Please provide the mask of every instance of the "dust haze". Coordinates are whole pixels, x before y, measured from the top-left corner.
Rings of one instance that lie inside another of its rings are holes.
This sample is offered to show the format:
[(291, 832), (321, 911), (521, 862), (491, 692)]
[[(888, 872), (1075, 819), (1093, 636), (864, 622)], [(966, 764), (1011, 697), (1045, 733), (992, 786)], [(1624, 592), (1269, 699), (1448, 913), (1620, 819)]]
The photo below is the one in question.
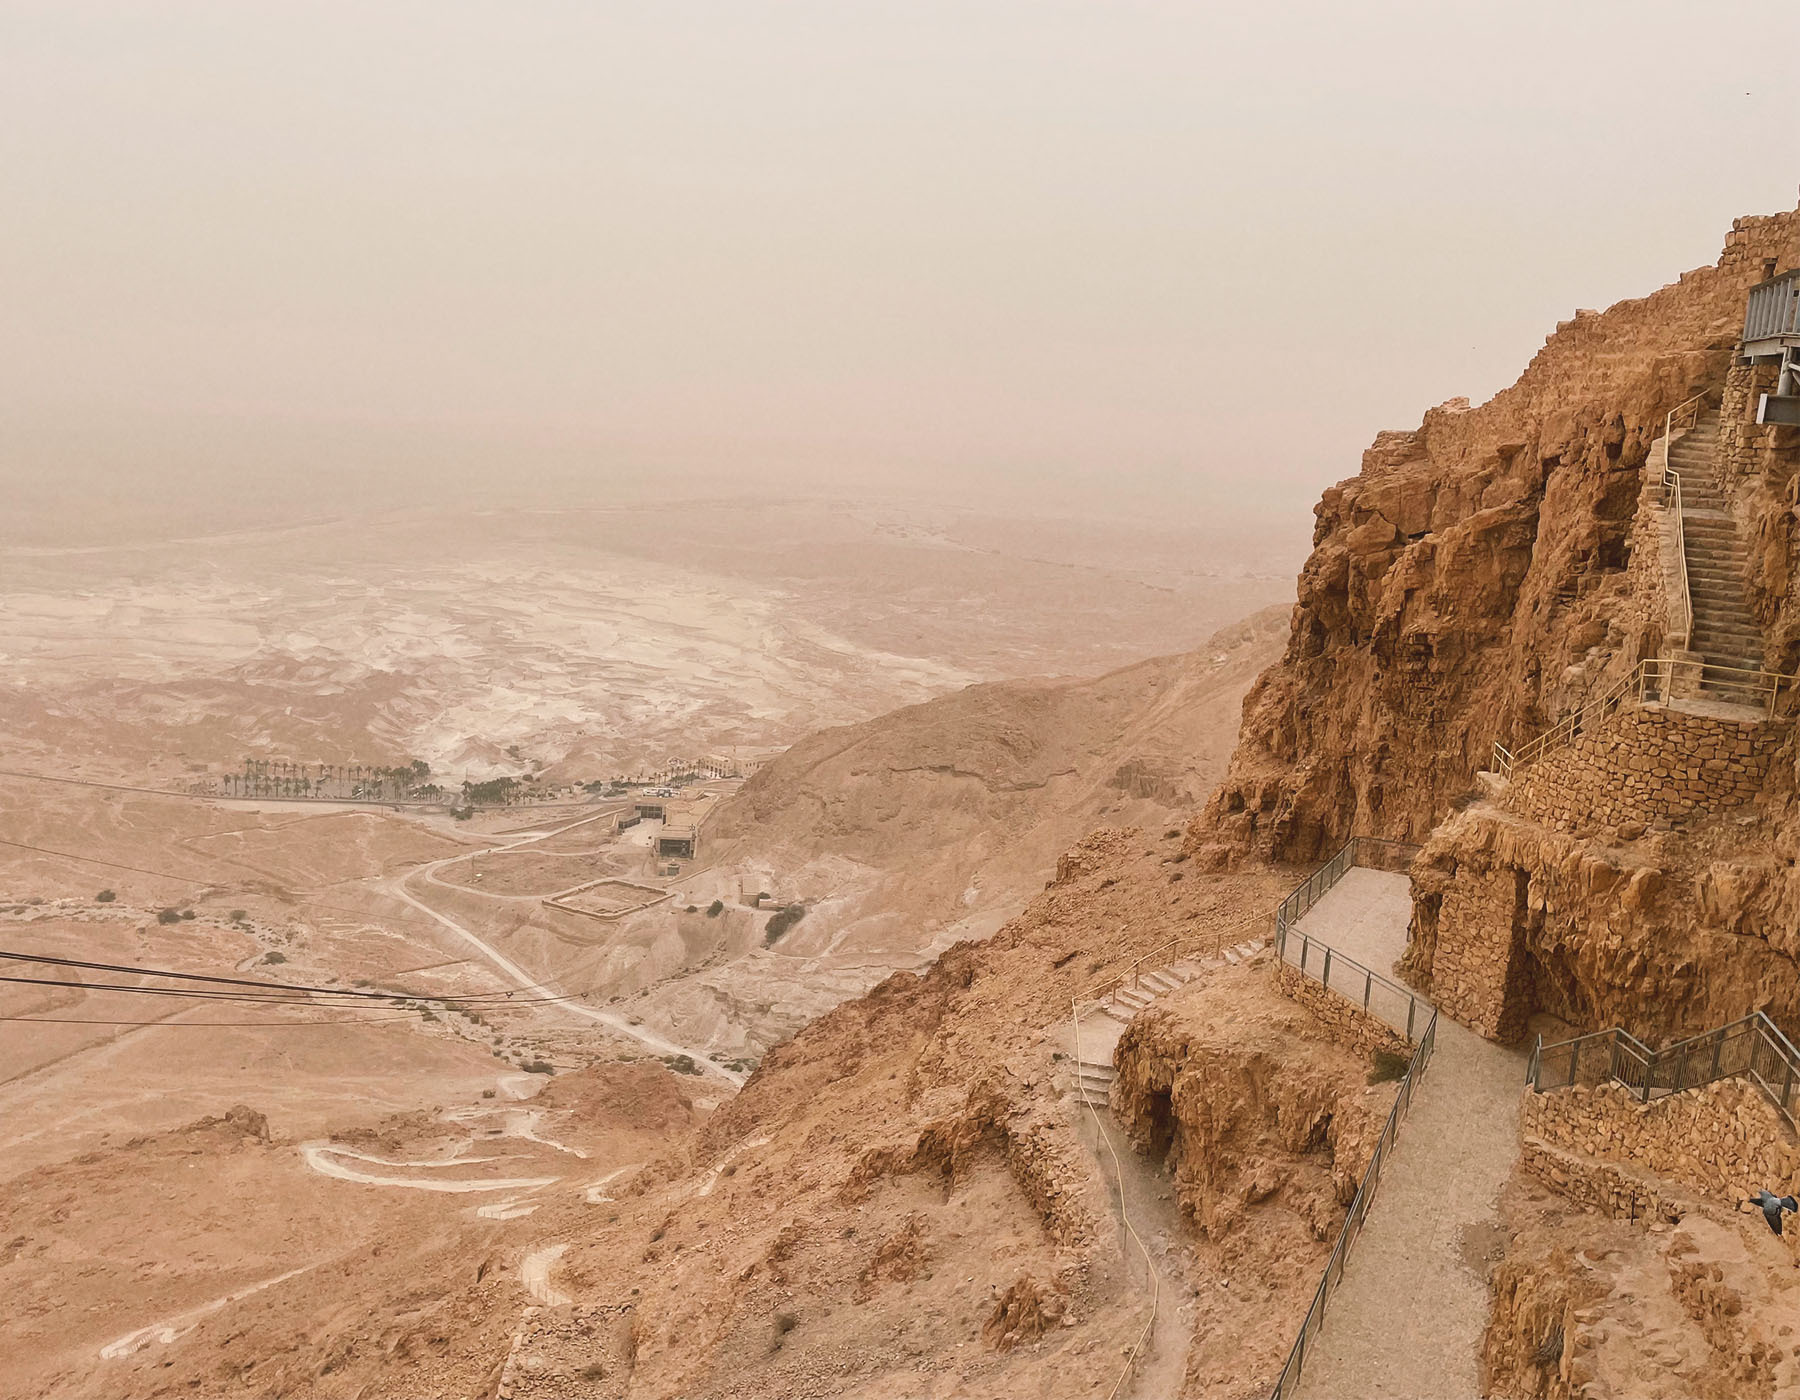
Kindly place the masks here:
[[(1791, 94), (1673, 4), (1287, 4), (1235, 13), (1172, 3), (215, 4), (24, 3), (0, 17), (0, 1270), (0, 1394), (53, 1398), (468, 1396), (477, 1400), (1231, 1394), (1278, 1367), (1394, 1090), (1276, 989), (1257, 922), (1295, 876), (1272, 859), (1202, 874), (1196, 819), (1231, 770), (1241, 719), (1286, 697), (1279, 660), (1308, 654), (1294, 583), (1370, 438), (1449, 398), (1495, 394), (1578, 307), (1642, 294), (1715, 253), (1719, 210), (1787, 206), (1794, 180), (1741, 132), (1791, 126)], [(1165, 990), (1187, 1000), (1169, 1035), (1221, 1082), (1216, 1174), (1179, 1169), (1167, 1084), (1143, 1089), (1143, 1123), (1102, 1123), (1115, 1069), (1082, 1060), (1076, 996), (1113, 1035)], [(1794, 36), (1792, 11), (1740, 0), (1710, 7), (1714, 30)], [(1236, 771), (1228, 819), (1267, 829), (1281, 781)], [(1338, 754), (1292, 779), (1315, 802), (1354, 771)], [(1288, 765), (1317, 738), (1266, 724), (1261, 755)], [(1153, 1351), (1137, 1356), (1146, 1287), (1166, 1301)]]

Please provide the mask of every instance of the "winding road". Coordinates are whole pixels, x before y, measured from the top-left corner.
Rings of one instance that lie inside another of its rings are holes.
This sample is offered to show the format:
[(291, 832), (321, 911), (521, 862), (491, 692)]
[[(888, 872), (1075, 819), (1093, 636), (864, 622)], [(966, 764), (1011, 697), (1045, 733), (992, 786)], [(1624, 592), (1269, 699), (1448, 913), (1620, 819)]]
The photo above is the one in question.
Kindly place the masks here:
[[(559, 833), (556, 831), (457, 855), (423, 865), (410, 872), (383, 882), (389, 891), (463, 941), (523, 990), (539, 991), (547, 986), (467, 927), (416, 897), (407, 886), (409, 880), (419, 875), (436, 883), (435, 871), (445, 866), (481, 854), (514, 849)], [(747, 1076), (714, 1063), (705, 1050), (676, 1043), (617, 1014), (591, 1007), (572, 999), (560, 1003), (561, 1009), (635, 1040), (660, 1054), (686, 1056), (702, 1069), (738, 1087)]]

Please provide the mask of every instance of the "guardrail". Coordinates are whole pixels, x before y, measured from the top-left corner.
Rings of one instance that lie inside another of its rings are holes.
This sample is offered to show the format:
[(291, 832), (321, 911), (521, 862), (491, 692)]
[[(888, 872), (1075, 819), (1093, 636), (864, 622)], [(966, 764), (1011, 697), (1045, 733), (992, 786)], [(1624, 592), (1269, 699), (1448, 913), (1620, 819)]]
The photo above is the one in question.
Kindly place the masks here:
[(1231, 926), (1201, 935), (1182, 935), (1168, 940), (1139, 955), (1123, 973), (1092, 984), (1073, 1000), (1076, 1014), (1104, 1004), (1118, 991), (1126, 987), (1136, 988), (1145, 971), (1154, 971), (1184, 958), (1219, 957), (1230, 943), (1240, 942), (1247, 931), (1262, 927), (1266, 941), (1269, 915), (1261, 914)]
[(1493, 747), (1492, 770), (1510, 781), (1516, 771), (1570, 742), (1611, 715), (1622, 703), (1666, 703), (1679, 689), (1690, 689), (1692, 698), (1715, 699), (1762, 709), (1766, 717), (1773, 717), (1782, 687), (1795, 681), (1795, 675), (1764, 670), (1722, 666), (1697, 660), (1661, 657), (1642, 660), (1631, 671), (1549, 729), (1513, 751), (1496, 740)]
[(1800, 1131), (1800, 1053), (1765, 1013), (1761, 1012), (1654, 1051), (1622, 1029), (1616, 1028), (1545, 1045), (1539, 1036), (1528, 1063), (1527, 1078), (1534, 1092), (1611, 1081), (1625, 1085), (1641, 1103), (1726, 1078), (1746, 1077), (1770, 1100), (1790, 1126)]
[[(1128, 1385), (1145, 1354), (1157, 1320), (1160, 1303), (1160, 1276), (1147, 1246), (1133, 1224), (1126, 1206), (1125, 1181), (1122, 1164), (1093, 1103), (1090, 1099), (1087, 1103), (1098, 1136), (1112, 1158), (1118, 1187), (1120, 1218), (1130, 1239), (1135, 1243), (1147, 1270), (1149, 1289), (1149, 1309), (1146, 1321), (1126, 1353), (1124, 1366), (1108, 1395), (1108, 1400), (1115, 1400), (1122, 1388)], [(1077, 1066), (1082, 1062), (1079, 1005), (1072, 1002), (1073, 1043)]]
[(1693, 614), (1690, 583), (1685, 550), (1685, 533), (1680, 474), (1666, 465), (1667, 436), (1665, 440), (1665, 466), (1663, 472), (1664, 506), (1673, 512), (1674, 540), (1679, 580), (1678, 612), (1670, 619), (1668, 642), (1672, 649), (1687, 651), (1692, 634)]
[(1743, 341), (1750, 342), (1800, 334), (1800, 270), (1785, 273), (1750, 289), (1747, 299)]
[(1434, 1053), (1437, 1014), (1434, 1010), (1413, 1054), (1391, 1110), (1359, 1186), (1285, 1364), (1270, 1393), (1270, 1400), (1290, 1400), (1298, 1387), (1309, 1344), (1322, 1326), (1331, 1294), (1341, 1282), (1349, 1250), (1360, 1233), (1379, 1187), (1383, 1168), (1397, 1141), (1400, 1125), (1409, 1111), (1415, 1089)]
[(1275, 934), (1278, 951), (1282, 946), (1289, 929), (1352, 867), (1386, 868), (1379, 863), (1381, 859), (1410, 861), (1421, 848), (1417, 844), (1373, 837), (1353, 836), (1334, 856), (1299, 885), (1284, 899), (1275, 912)]
[[(1413, 1041), (1421, 1012), (1431, 1012), (1431, 1005), (1406, 988), (1344, 954), (1297, 931), (1283, 939), (1282, 962), (1355, 1004), (1360, 1004), (1363, 1010)], [(1297, 957), (1286, 956), (1289, 951), (1297, 952)]]

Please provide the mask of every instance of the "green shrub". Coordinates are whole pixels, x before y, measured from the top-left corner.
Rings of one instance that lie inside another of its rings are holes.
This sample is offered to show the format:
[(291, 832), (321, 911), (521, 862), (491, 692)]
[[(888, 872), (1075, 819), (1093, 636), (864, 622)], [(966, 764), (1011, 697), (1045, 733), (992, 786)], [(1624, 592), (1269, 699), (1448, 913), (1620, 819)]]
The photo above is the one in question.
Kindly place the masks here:
[(808, 911), (805, 903), (794, 903), (784, 907), (771, 916), (765, 928), (765, 945), (770, 947), (804, 917)]
[(1367, 1077), (1367, 1081), (1370, 1085), (1398, 1081), (1408, 1072), (1411, 1058), (1405, 1054), (1389, 1050), (1376, 1050), (1372, 1058), (1372, 1067)]
[(664, 1063), (674, 1072), (690, 1075), (699, 1075), (703, 1072), (696, 1061), (690, 1056), (686, 1054), (680, 1054), (666, 1057)]

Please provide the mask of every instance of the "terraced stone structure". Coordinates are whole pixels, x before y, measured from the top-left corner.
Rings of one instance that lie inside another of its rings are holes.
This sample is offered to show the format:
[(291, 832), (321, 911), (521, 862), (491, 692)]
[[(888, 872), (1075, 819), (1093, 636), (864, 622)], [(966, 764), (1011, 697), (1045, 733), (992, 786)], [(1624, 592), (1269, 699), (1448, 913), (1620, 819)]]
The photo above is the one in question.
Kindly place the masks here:
[(1684, 816), (1699, 811), (1723, 811), (1748, 804), (1763, 787), (1775, 755), (1786, 738), (1786, 727), (1730, 713), (1692, 713), (1676, 706), (1658, 704), (1620, 708), (1595, 728), (1531, 766), (1507, 791), (1502, 802), (1511, 810), (1562, 833), (1607, 829), (1636, 836), (1660, 819)]

